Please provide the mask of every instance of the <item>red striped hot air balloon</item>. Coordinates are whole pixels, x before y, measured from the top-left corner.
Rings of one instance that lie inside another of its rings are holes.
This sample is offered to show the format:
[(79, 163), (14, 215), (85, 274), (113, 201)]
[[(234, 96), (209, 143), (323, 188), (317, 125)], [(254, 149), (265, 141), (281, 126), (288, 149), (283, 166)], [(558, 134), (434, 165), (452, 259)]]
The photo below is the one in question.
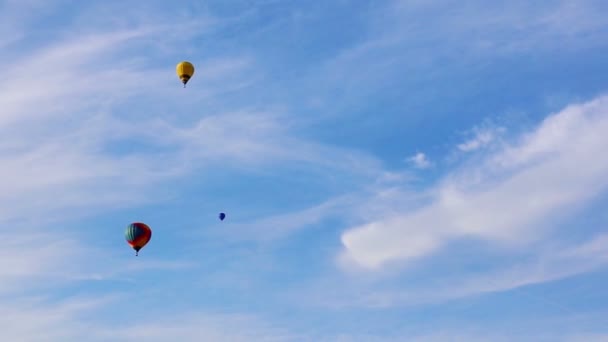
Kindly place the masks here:
[(125, 237), (127, 242), (136, 252), (137, 257), (139, 250), (145, 246), (149, 242), (151, 238), (152, 232), (149, 226), (143, 223), (136, 222), (130, 224), (127, 228), (125, 233)]

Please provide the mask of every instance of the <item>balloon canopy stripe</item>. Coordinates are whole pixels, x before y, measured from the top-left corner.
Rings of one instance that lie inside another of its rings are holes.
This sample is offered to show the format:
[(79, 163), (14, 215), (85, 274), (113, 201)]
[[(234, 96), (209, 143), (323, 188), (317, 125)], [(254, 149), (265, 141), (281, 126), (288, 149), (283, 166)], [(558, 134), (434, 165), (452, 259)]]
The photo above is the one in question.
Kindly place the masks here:
[(137, 251), (142, 248), (148, 243), (151, 238), (151, 229), (147, 225), (142, 223), (137, 222), (129, 225), (126, 230), (125, 234), (125, 238), (130, 246)]

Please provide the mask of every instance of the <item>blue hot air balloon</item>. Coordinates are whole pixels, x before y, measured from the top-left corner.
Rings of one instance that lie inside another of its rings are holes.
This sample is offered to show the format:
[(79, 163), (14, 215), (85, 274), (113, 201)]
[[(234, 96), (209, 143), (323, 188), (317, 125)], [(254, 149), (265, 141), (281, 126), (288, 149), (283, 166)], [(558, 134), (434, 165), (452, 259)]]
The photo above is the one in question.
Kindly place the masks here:
[(225, 219), (226, 215), (226, 214), (222, 212), (222, 213), (219, 214), (219, 216), (220, 220), (224, 221), (223, 220)]

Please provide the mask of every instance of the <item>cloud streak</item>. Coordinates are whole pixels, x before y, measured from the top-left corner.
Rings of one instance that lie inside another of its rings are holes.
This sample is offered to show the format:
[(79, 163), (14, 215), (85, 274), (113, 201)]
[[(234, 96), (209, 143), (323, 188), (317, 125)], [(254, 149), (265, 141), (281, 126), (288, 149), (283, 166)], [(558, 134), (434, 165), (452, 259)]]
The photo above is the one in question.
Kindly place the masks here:
[(461, 151), (466, 152), (470, 152), (475, 151), (486, 146), (491, 143), (496, 139), (498, 134), (504, 132), (504, 128), (498, 128), (494, 129), (478, 129), (474, 130), (474, 137), (456, 146)]
[(415, 167), (421, 169), (425, 169), (431, 166), (431, 163), (428, 158), (424, 153), (420, 152), (418, 152), (418, 153), (408, 159)]
[(299, 337), (284, 329), (276, 327), (253, 315), (238, 314), (191, 312), (180, 313), (170, 318), (164, 314), (154, 313), (140, 314), (135, 317), (128, 317), (116, 310), (116, 316), (122, 318), (123, 322), (114, 322), (110, 320), (100, 320), (95, 318), (95, 314), (102, 311), (124, 306), (125, 295), (114, 295), (94, 299), (87, 297), (72, 297), (60, 300), (50, 300), (42, 298), (31, 298), (14, 301), (4, 301), (0, 312), (5, 318), (0, 323), (3, 338), (27, 342), (45, 340), (52, 341), (86, 339), (90, 341), (131, 341), (144, 339), (148, 341), (165, 341), (169, 339), (187, 339), (193, 336), (210, 340), (249, 341), (253, 340), (266, 341), (287, 341)]
[[(450, 0), (440, 9), (436, 4), (394, 1), (392, 6), (366, 7), (365, 16), (352, 12), (358, 22), (343, 22), (364, 35), (331, 37), (328, 28), (310, 24), (325, 18), (320, 7), (289, 6), (272, 0), (261, 9), (241, 4), (132, 7), (130, 3), (73, 6), (63, 17), (59, 7), (36, 1), (0, 3), (0, 44), (4, 68), (0, 72), (0, 164), (0, 224), (0, 317), (0, 334), (6, 340), (162, 340), (201, 337), (213, 340), (383, 340), (392, 309), (418, 307), (530, 286), (604, 269), (608, 261), (604, 248), (608, 238), (597, 232), (567, 243), (550, 233), (560, 231), (607, 190), (608, 161), (602, 154), (606, 141), (608, 98), (603, 97), (556, 112), (527, 134), (504, 139), (500, 128), (477, 128), (460, 144), (449, 143), (461, 163), (429, 186), (443, 168), (439, 148), (417, 142), (421, 132), (443, 131), (432, 141), (463, 128), (435, 115), (436, 108), (462, 108), (450, 101), (477, 86), (479, 61), (502, 57), (540, 56), (556, 47), (547, 37), (567, 38), (567, 47), (600, 44), (601, 18), (593, 15), (590, 22), (575, 24), (596, 6), (589, 2), (555, 8), (510, 4), (502, 14), (486, 6), (462, 6)], [(140, 216), (156, 227), (154, 245), (144, 259), (132, 257), (116, 225)], [(173, 72), (174, 63), (183, 58), (196, 62), (198, 74), (184, 90)], [(428, 172), (414, 172), (404, 165), (403, 150), (415, 145), (432, 154), (418, 153), (405, 161)], [(22, 31), (39, 24), (29, 19), (62, 21), (56, 30)], [(214, 217), (218, 206), (227, 207), (228, 219), (220, 222)], [(457, 83), (466, 77), (461, 88), (444, 81), (421, 87), (444, 77)], [(382, 317), (370, 324), (369, 308)], [(397, 340), (422, 334), (391, 334)], [(342, 271), (332, 263), (336, 250)], [(211, 10), (235, 17), (210, 16)], [(349, 113), (345, 121), (336, 122), (342, 112)], [(276, 44), (275, 35), (291, 45)], [(379, 145), (393, 141), (394, 150)], [(438, 106), (436, 93), (446, 94)], [(312, 55), (295, 56), (306, 48)], [(280, 315), (292, 309), (293, 318)], [(530, 48), (541, 41), (540, 51)], [(379, 128), (375, 134), (366, 124)]]
[(584, 104), (571, 106), (547, 118), (538, 129), (497, 153), (488, 155), (479, 163), (465, 166), (460, 170), (445, 177), (433, 192), (434, 201), (431, 205), (409, 213), (393, 216), (350, 229), (343, 234), (344, 255), (362, 267), (377, 268), (390, 261), (410, 261), (431, 255), (454, 239), (465, 238), (479, 239), (502, 246), (527, 244), (540, 238), (556, 224), (556, 217), (563, 218), (590, 201), (605, 190), (608, 184), (604, 176), (608, 170), (608, 159), (604, 158), (602, 151), (608, 142), (602, 132), (608, 128), (608, 98), (602, 97)]

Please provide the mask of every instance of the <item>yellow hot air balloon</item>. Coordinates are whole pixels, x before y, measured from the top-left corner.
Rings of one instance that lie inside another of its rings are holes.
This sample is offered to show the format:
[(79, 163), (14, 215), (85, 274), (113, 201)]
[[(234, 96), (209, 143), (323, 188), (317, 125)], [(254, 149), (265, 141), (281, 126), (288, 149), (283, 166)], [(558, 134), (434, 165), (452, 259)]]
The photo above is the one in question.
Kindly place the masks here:
[(184, 85), (184, 89), (186, 87), (186, 83), (187, 83), (194, 73), (194, 65), (187, 61), (183, 61), (179, 63), (178, 63), (176, 67), (176, 72), (178, 76)]

